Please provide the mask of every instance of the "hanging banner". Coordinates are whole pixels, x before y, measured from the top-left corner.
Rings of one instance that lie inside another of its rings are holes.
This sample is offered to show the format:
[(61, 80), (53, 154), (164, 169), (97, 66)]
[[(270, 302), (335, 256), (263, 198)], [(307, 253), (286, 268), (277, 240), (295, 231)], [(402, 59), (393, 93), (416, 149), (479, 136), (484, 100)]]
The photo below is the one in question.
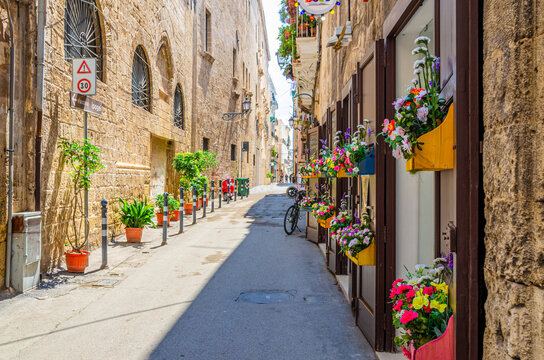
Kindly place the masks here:
[(336, 4), (337, 0), (299, 0), (299, 6), (304, 9), (306, 13), (316, 15), (322, 15), (327, 13), (333, 9)]

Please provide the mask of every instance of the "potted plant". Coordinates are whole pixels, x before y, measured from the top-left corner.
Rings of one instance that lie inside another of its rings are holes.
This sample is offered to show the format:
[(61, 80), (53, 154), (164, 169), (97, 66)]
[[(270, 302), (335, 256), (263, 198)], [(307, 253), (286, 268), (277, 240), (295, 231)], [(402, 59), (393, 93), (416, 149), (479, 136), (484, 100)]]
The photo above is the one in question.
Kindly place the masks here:
[(183, 202), (183, 206), (185, 215), (192, 215), (193, 213), (193, 208), (192, 189), (190, 181), (187, 178), (183, 177), (180, 180), (180, 186), (184, 188)]
[[(446, 330), (453, 312), (448, 300), (449, 288), (445, 280), (451, 270), (448, 265), (448, 260), (444, 258), (438, 258), (434, 260), (432, 269), (423, 264), (415, 265), (415, 272), (407, 272), (405, 278), (397, 279), (392, 285), (390, 296), (393, 306), (393, 323), (396, 329), (400, 329), (400, 335), (395, 338), (395, 343), (402, 348), (405, 356), (410, 360), (415, 350), (442, 336)], [(443, 358), (450, 358), (447, 354), (443, 354)]]
[(83, 198), (83, 193), (85, 189), (89, 189), (91, 185), (91, 176), (104, 167), (99, 158), (100, 150), (90, 143), (90, 139), (84, 139), (81, 143), (77, 141), (72, 141), (62, 137), (58, 147), (61, 152), (61, 161), (72, 166), (71, 177), (72, 183), (71, 185), (72, 195), (70, 203), (70, 216), (71, 228), (74, 234), (68, 234), (66, 245), (70, 246), (71, 250), (65, 252), (67, 268), (69, 272), (83, 273), (88, 263), (89, 252), (81, 249), (87, 244), (89, 235), (88, 231), (83, 231), (83, 227), (89, 229), (88, 219), (85, 218)]
[(266, 176), (270, 181), (271, 182), (273, 181), (274, 177), (273, 173), (270, 172), (266, 174)]
[(179, 221), (180, 219), (180, 202), (175, 199), (176, 198), (171, 197), (173, 205), (174, 210), (171, 216), (171, 220), (174, 221)]
[(348, 225), (338, 229), (335, 232), (332, 239), (340, 246), (340, 253), (344, 254), (358, 266), (373, 266), (376, 264), (375, 259), (375, 244), (374, 242), (375, 236), (371, 228), (371, 220), (367, 213), (363, 213), (361, 219), (354, 219), (353, 224)]
[[(158, 194), (155, 201), (155, 205), (157, 208), (156, 217), (157, 215), (157, 225), (160, 226), (165, 226), (163, 225), (164, 219), (163, 220), (164, 215), (163, 213), (164, 201), (164, 195), (162, 194)], [(170, 226), (170, 221), (175, 209), (177, 203), (179, 204), (173, 197), (169, 196), (168, 199), (168, 213), (167, 226)]]
[(117, 211), (119, 214), (119, 219), (124, 226), (125, 224), (126, 238), (128, 243), (137, 243), (141, 242), (143, 227), (150, 226), (156, 227), (152, 220), (154, 213), (154, 208), (153, 204), (147, 202), (147, 197), (143, 201), (139, 201), (134, 198), (132, 203), (128, 203), (125, 199), (119, 198), (120, 203), (121, 203)]

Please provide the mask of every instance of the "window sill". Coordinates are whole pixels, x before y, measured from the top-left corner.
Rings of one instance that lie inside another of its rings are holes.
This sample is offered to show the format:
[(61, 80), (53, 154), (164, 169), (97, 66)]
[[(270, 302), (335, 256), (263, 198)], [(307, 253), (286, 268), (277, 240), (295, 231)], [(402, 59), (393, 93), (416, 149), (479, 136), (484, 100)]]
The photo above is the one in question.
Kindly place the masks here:
[(200, 53), (202, 57), (206, 59), (210, 64), (213, 64), (215, 61), (215, 59), (208, 51), (202, 50)]

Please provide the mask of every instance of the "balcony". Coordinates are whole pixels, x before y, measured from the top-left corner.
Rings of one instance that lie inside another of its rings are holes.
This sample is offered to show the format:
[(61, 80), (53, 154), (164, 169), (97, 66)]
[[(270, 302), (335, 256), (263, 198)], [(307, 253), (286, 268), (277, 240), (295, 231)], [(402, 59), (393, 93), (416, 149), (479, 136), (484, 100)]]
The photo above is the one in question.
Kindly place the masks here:
[(307, 23), (303, 23), (298, 25), (299, 30), (297, 34), (296, 45), (297, 43), (297, 54), (299, 55), (299, 59), (293, 62), (293, 71), (294, 79), (296, 80), (299, 94), (305, 93), (311, 95), (309, 96), (299, 97), (299, 103), (303, 108), (310, 109), (312, 104), (312, 100), (318, 57), (318, 42), (316, 34), (317, 28)]

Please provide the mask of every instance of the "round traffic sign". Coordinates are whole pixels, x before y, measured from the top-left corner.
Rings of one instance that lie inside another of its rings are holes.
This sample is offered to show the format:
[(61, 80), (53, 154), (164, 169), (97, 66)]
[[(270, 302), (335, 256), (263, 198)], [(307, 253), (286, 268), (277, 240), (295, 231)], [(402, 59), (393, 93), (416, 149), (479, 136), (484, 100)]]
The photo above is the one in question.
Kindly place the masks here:
[(82, 79), (78, 82), (77, 86), (78, 90), (83, 93), (86, 93), (90, 91), (91, 89), (91, 84), (90, 80), (86, 79)]

